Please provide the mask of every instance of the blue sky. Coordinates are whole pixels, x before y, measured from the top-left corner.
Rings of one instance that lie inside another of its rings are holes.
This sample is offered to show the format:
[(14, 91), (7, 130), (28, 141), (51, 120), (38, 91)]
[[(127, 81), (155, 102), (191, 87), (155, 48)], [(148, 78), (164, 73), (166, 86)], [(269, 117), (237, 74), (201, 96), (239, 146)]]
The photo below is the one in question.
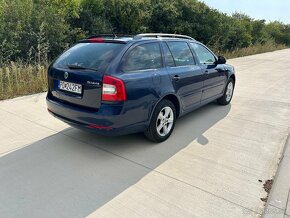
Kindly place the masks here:
[(219, 10), (226, 13), (231, 14), (236, 11), (239, 12), (243, 12), (252, 17), (258, 19), (264, 19), (267, 21), (272, 21), (277, 20), (285, 23), (290, 24), (290, 0), (201, 0), (211, 7)]

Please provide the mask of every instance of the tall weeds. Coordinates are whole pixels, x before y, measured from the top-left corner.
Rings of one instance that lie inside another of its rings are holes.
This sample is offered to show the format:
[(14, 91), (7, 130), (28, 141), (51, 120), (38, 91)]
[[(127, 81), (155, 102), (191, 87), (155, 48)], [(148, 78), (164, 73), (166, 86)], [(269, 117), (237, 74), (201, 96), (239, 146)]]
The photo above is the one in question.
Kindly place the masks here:
[(47, 90), (47, 74), (48, 60), (49, 44), (45, 36), (44, 30), (46, 23), (42, 22), (37, 32), (32, 34), (37, 38), (37, 44), (36, 48), (31, 47), (27, 53), (27, 61), (16, 61), (18, 62), (9, 61), (9, 56), (5, 56), (5, 58), (0, 58), (0, 100), (11, 98), (24, 95), (42, 92)]
[(233, 58), (247, 56), (257, 54), (279, 50), (287, 48), (287, 46), (281, 44), (277, 44), (272, 42), (268, 42), (263, 44), (259, 43), (245, 48), (240, 48), (229, 51), (220, 52), (218, 53), (229, 59), (229, 58)]
[(47, 90), (47, 64), (41, 65), (36, 64), (36, 65), (21, 63), (22, 62), (17, 63), (11, 62), (0, 68), (0, 100), (11, 98), (24, 95), (42, 92)]

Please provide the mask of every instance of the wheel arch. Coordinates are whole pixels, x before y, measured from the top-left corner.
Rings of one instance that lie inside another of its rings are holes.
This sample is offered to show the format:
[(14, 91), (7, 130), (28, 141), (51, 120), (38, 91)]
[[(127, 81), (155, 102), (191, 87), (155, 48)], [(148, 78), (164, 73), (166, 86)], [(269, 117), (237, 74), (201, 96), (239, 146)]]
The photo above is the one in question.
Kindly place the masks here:
[(180, 116), (181, 108), (180, 102), (178, 98), (175, 94), (169, 93), (167, 94), (166, 94), (162, 97), (156, 102), (152, 110), (150, 115), (149, 122), (151, 121), (152, 117), (153, 114), (156, 107), (161, 101), (165, 99), (170, 101), (174, 104), (176, 112), (176, 118), (178, 118)]
[(166, 99), (170, 101), (174, 104), (176, 112), (176, 118), (178, 118), (180, 114), (180, 102), (176, 95), (172, 94), (168, 94), (161, 99), (161, 100)]
[(231, 74), (229, 78), (229, 79), (233, 79), (235, 85), (236, 81), (236, 77), (235, 74)]

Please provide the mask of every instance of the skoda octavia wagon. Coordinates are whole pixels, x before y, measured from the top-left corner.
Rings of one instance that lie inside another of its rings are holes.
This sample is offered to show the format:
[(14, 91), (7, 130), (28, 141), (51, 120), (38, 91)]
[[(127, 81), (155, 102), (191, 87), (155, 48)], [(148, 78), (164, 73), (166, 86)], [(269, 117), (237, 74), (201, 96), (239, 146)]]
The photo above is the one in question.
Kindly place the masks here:
[(51, 64), (48, 70), (48, 82), (47, 105), (50, 113), (72, 126), (82, 129), (90, 130), (99, 134), (111, 136), (142, 132), (152, 141), (161, 142), (167, 139), (173, 131), (176, 119), (208, 103), (216, 100), (221, 105), (228, 105), (232, 98), (236, 80), (233, 66), (227, 65), (224, 57), (218, 57), (209, 49), (201, 43), (188, 36), (172, 34), (157, 34), (141, 34), (134, 36), (127, 36), (97, 35), (80, 41), (65, 52)]

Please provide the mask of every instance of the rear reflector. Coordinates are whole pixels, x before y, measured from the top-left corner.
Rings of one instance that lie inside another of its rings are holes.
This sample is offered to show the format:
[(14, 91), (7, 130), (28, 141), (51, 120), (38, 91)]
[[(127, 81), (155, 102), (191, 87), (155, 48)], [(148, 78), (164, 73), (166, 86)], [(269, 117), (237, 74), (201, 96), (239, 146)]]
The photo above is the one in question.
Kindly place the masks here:
[(88, 127), (92, 129), (107, 130), (112, 130), (112, 127), (108, 126), (101, 126), (93, 124), (90, 124)]
[(102, 98), (103, 101), (125, 101), (126, 99), (126, 93), (125, 86), (123, 81), (117, 78), (105, 75), (103, 79)]

